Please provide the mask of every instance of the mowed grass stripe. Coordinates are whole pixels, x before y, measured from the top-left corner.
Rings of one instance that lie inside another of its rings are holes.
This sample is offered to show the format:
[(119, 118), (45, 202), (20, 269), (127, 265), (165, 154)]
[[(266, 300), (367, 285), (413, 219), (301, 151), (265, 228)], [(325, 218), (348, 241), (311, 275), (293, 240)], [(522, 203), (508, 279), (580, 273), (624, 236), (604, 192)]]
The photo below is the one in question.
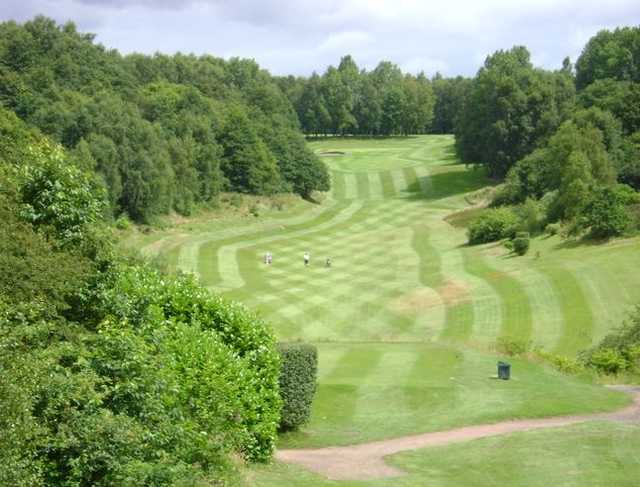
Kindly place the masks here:
[(403, 171), (400, 169), (390, 171), (395, 191), (395, 194), (400, 194), (405, 193), (407, 189), (406, 182)]
[(344, 195), (345, 199), (354, 199), (358, 198), (358, 185), (355, 173), (348, 173), (344, 172), (346, 173), (342, 173), (344, 177), (344, 181), (345, 185)]
[(392, 177), (390, 171), (383, 171), (378, 173), (380, 179), (384, 197), (389, 198), (393, 198), (396, 194), (395, 189)]
[(414, 167), (404, 167), (402, 170), (403, 172), (405, 192), (408, 193), (415, 193), (421, 191), (416, 171)]
[(332, 194), (335, 199), (340, 200), (346, 199), (346, 189), (345, 176), (343, 172), (335, 171), (331, 171), (332, 181), (332, 186), (331, 190)]
[(501, 337), (526, 341), (531, 340), (532, 328), (531, 308), (525, 292), (521, 284), (504, 272), (497, 271), (486, 264), (485, 260), (477, 251), (472, 253), (467, 249), (465, 263), (467, 271), (479, 278), (483, 279), (494, 290), (501, 300), (502, 318)]
[(423, 165), (419, 165), (414, 168), (418, 184), (419, 193), (425, 196), (427, 196), (431, 194), (433, 187), (430, 171), (427, 167)]
[(566, 332), (566, 325), (562, 300), (557, 293), (557, 289), (547, 273), (533, 267), (517, 265), (512, 272), (523, 286), (530, 304), (533, 323), (532, 338), (536, 345), (542, 346), (545, 350), (552, 350), (557, 347), (562, 337)]
[(368, 173), (361, 172), (356, 173), (357, 187), (357, 198), (366, 200), (370, 198), (370, 190)]
[(541, 269), (549, 278), (553, 284), (554, 291), (560, 302), (564, 326), (563, 332), (555, 347), (554, 351), (561, 354), (574, 355), (578, 352), (591, 346), (594, 328), (594, 322), (590, 303), (583, 292), (577, 279), (570, 271), (557, 266), (552, 268), (548, 267)]
[(331, 372), (325, 375), (314, 400), (314, 416), (322, 418), (331, 415), (342, 428), (353, 427), (353, 420), (356, 413), (356, 406), (359, 400), (360, 389), (373, 375), (382, 356), (382, 350), (355, 345), (345, 350)]
[(287, 232), (286, 236), (279, 234), (260, 238), (249, 241), (222, 246), (218, 248), (218, 256), (217, 261), (219, 274), (221, 279), (220, 283), (212, 283), (224, 289), (229, 289), (243, 286), (245, 282), (241, 277), (238, 268), (237, 253), (238, 249), (252, 246), (259, 243), (263, 245), (265, 250), (272, 243), (285, 238), (290, 238), (299, 237), (309, 233), (313, 233), (326, 230), (332, 226), (339, 224), (352, 217), (355, 212), (362, 207), (362, 203), (357, 201), (350, 203), (347, 207), (335, 214), (333, 218), (310, 228)]
[(384, 198), (384, 193), (380, 178), (378, 172), (369, 172), (367, 173), (369, 181), (370, 198), (378, 200)]

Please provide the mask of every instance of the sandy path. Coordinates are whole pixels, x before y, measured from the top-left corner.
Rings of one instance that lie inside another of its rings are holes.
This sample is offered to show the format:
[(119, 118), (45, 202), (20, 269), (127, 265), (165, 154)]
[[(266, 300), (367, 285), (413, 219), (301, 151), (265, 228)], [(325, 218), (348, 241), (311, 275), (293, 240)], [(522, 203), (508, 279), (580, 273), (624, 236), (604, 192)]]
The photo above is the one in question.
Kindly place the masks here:
[(276, 458), (282, 462), (295, 463), (333, 480), (366, 480), (403, 475), (404, 472), (385, 463), (384, 457), (403, 451), (464, 441), (514, 432), (545, 428), (559, 427), (594, 420), (629, 421), (640, 422), (640, 387), (616, 386), (612, 387), (632, 394), (634, 402), (631, 406), (617, 412), (566, 416), (527, 420), (518, 420), (482, 425), (464, 427), (446, 431), (427, 433), (349, 446), (308, 449), (280, 450), (276, 452)]

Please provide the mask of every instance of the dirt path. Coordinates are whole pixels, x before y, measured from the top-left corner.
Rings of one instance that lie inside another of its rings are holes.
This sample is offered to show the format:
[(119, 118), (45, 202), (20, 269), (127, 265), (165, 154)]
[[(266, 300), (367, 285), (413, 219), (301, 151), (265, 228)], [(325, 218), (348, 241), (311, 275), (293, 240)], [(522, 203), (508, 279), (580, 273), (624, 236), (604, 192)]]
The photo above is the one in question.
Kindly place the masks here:
[(295, 463), (333, 480), (366, 480), (403, 475), (404, 472), (385, 463), (384, 457), (403, 451), (464, 441), (514, 432), (545, 428), (559, 427), (594, 420), (629, 421), (640, 422), (640, 387), (614, 386), (613, 388), (626, 391), (632, 395), (634, 401), (631, 406), (617, 412), (553, 417), (540, 419), (508, 421), (499, 423), (464, 427), (446, 431), (427, 433), (349, 446), (308, 449), (280, 450), (276, 452), (276, 458), (282, 462)]

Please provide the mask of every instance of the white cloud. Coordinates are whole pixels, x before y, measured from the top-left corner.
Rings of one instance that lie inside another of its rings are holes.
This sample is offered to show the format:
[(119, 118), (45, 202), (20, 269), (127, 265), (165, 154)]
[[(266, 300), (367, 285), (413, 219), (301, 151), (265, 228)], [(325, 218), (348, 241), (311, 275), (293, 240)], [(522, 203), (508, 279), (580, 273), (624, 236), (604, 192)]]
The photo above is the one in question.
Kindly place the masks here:
[(351, 49), (367, 44), (371, 38), (371, 36), (364, 32), (353, 31), (349, 32), (342, 32), (331, 34), (319, 45), (318, 49), (321, 51), (336, 51), (344, 53), (349, 51)]

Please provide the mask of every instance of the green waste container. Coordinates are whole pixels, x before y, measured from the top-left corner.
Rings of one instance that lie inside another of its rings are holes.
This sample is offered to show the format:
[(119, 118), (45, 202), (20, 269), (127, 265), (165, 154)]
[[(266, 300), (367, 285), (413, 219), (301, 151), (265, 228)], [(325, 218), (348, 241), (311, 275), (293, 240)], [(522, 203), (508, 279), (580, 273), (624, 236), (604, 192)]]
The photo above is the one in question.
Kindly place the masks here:
[(508, 380), (510, 379), (510, 369), (511, 365), (508, 363), (500, 361), (497, 365), (498, 365), (498, 377), (499, 379)]

